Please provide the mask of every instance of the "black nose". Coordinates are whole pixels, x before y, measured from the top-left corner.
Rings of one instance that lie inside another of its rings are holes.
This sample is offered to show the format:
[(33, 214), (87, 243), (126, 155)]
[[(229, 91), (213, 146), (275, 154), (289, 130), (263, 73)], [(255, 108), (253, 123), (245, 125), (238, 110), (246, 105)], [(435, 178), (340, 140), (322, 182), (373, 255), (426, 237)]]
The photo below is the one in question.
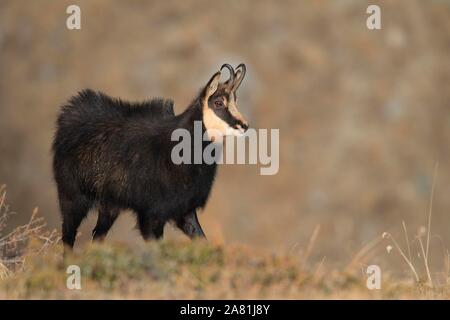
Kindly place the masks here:
[(246, 124), (242, 123), (241, 126), (244, 130), (245, 131), (247, 131), (249, 127), (248, 124)]

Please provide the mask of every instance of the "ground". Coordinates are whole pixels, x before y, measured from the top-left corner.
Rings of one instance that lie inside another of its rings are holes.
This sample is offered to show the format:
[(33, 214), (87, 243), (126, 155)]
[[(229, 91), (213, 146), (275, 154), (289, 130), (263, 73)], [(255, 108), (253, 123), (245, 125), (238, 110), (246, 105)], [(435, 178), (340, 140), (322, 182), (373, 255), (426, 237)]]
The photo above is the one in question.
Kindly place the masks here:
[[(75, 250), (64, 252), (58, 230), (49, 230), (44, 219), (35, 208), (28, 223), (8, 231), (7, 224), (13, 214), (6, 203), (6, 192), (4, 187), (0, 187), (0, 299), (209, 299), (449, 299), (450, 295), (448, 262), (447, 269), (439, 273), (430, 272), (428, 267), (420, 268), (430, 263), (430, 258), (422, 259), (426, 264), (411, 258), (411, 247), (403, 249), (391, 234), (385, 233), (365, 246), (343, 267), (326, 263), (326, 256), (317, 261), (311, 258), (319, 232), (319, 227), (315, 228), (305, 248), (300, 245), (287, 251), (239, 244), (225, 244), (213, 239), (209, 241), (201, 239), (192, 241), (183, 237), (147, 242), (123, 242), (108, 238), (103, 242), (86, 243), (76, 246)], [(368, 290), (368, 265), (386, 242), (390, 243), (388, 251), (404, 258), (404, 264), (411, 267), (404, 274), (395, 274), (385, 268), (381, 269), (379, 289)], [(426, 234), (418, 238), (421, 245), (425, 239)], [(424, 248), (423, 256), (427, 256)]]
[[(262, 251), (256, 252), (251, 247), (238, 246), (226, 247), (202, 241), (158, 241), (135, 247), (123, 244), (91, 244), (63, 258), (61, 245), (52, 245), (46, 249), (45, 253), (34, 254), (37, 250), (30, 250), (22, 270), (14, 272), (0, 282), (0, 299), (7, 299), (178, 299), (411, 299), (450, 298), (448, 286), (434, 289), (412, 283), (410, 280), (401, 281), (383, 275), (381, 290), (367, 290), (365, 277), (362, 273), (316, 268), (303, 268), (299, 256)], [(78, 265), (81, 271), (81, 290), (71, 290), (67, 289), (67, 280), (72, 274), (66, 272), (69, 265)]]

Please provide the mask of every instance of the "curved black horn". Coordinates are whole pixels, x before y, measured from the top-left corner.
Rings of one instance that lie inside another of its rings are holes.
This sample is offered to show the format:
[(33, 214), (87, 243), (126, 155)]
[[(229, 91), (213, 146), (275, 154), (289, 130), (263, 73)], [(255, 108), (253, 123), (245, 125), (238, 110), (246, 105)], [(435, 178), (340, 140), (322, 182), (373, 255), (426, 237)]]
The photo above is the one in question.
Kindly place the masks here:
[(235, 80), (237, 81), (236, 82), (233, 87), (233, 91), (235, 91), (240, 85), (245, 76), (246, 72), (246, 68), (245, 64), (241, 63), (236, 68), (236, 70), (241, 69), (241, 74), (239, 78)]
[(221, 66), (220, 70), (221, 72), (223, 68), (227, 68), (229, 70), (230, 76), (229, 80), (226, 80), (232, 85), (233, 85), (235, 78), (235, 73), (233, 67), (229, 64), (226, 63)]

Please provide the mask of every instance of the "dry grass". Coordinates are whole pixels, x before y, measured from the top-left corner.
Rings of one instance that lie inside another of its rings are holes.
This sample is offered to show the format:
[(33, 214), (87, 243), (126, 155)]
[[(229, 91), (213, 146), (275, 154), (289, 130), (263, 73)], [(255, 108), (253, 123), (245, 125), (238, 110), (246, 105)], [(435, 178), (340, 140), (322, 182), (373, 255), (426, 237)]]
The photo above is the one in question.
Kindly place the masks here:
[[(307, 242), (286, 252), (263, 250), (241, 245), (226, 246), (203, 241), (166, 241), (152, 242), (140, 245), (127, 245), (118, 243), (90, 244), (63, 258), (58, 232), (46, 232), (44, 220), (34, 211), (28, 223), (4, 234), (7, 219), (12, 214), (5, 202), (6, 196), (4, 186), (0, 190), (0, 299), (98, 299), (102, 298), (147, 299), (360, 299), (450, 299), (450, 288), (448, 284), (437, 286), (428, 277), (429, 283), (425, 282), (415, 273), (415, 281), (394, 277), (383, 271), (382, 290), (369, 290), (366, 286), (366, 275), (355, 271), (372, 257), (382, 242), (381, 236), (363, 247), (343, 270), (325, 266), (325, 257), (316, 261), (310, 261), (320, 235), (320, 226), (316, 226)], [(66, 270), (69, 265), (78, 265), (81, 270), (81, 290), (70, 290), (66, 287), (67, 275)], [(392, 236), (389, 236), (406, 261), (411, 261), (411, 248), (405, 253)], [(447, 276), (450, 266), (448, 252), (446, 259)], [(411, 270), (417, 270), (412, 264)], [(422, 246), (424, 254), (426, 249)]]
[[(9, 210), (9, 207), (6, 203), (6, 193), (5, 186), (0, 186), (0, 278), (5, 278), (12, 272), (23, 268), (25, 263), (26, 257), (32, 254), (40, 254), (50, 246), (48, 245), (55, 244), (60, 240), (56, 230), (48, 231), (45, 229), (46, 225), (44, 218), (38, 216), (38, 208), (34, 209), (28, 222), (24, 225), (16, 227), (11, 232), (6, 232), (6, 227), (8, 219), (16, 213)], [(37, 247), (35, 251), (30, 252), (26, 249), (31, 241), (35, 241)]]
[[(387, 232), (383, 233), (382, 237), (392, 243), (394, 247), (388, 245), (387, 248), (388, 253), (395, 249), (402, 258), (412, 273), (414, 281), (418, 284), (425, 283), (429, 288), (434, 288), (435, 286), (430, 268), (430, 248), (431, 226), (435, 185), (437, 176), (438, 164), (437, 162), (434, 169), (434, 171), (427, 216), (427, 227), (422, 227), (418, 230), (413, 243), (417, 243), (419, 248), (419, 260), (423, 265), (425, 273), (424, 277), (419, 274), (419, 267), (414, 263), (411, 252), (412, 252), (411, 243), (409, 239), (406, 223), (402, 220), (402, 226), (405, 238), (406, 245), (406, 249), (403, 249), (391, 233)], [(448, 249), (444, 247), (444, 265), (446, 266), (446, 270), (442, 272), (445, 276), (445, 285), (447, 285), (449, 280), (448, 265), (449, 258), (448, 253)], [(424, 243), (423, 238), (427, 241)]]
[[(51, 245), (42, 255), (34, 255), (28, 258), (25, 268), (11, 274), (0, 282), (0, 298), (13, 299), (101, 299), (105, 298), (140, 299), (341, 299), (425, 299), (434, 298), (445, 299), (450, 298), (449, 287), (432, 288), (393, 278), (384, 273), (381, 290), (367, 290), (365, 277), (362, 275), (323, 268), (323, 272), (303, 271), (297, 256), (281, 253), (262, 251), (256, 251), (252, 248), (243, 246), (222, 246), (206, 242), (174, 241), (161, 241), (133, 247), (121, 244), (92, 244), (68, 257), (63, 262), (60, 246)], [(68, 265), (78, 265), (81, 269), (81, 290), (69, 290), (66, 286), (67, 276), (66, 272)]]

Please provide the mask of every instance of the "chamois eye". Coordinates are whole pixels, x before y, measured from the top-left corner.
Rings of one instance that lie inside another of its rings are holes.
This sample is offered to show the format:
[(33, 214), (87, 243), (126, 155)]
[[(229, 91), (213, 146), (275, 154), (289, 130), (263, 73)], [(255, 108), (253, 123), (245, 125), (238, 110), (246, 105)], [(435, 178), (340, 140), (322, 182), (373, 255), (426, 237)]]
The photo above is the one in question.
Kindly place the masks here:
[(224, 107), (224, 105), (222, 101), (218, 100), (217, 99), (214, 103), (215, 108), (219, 109)]

